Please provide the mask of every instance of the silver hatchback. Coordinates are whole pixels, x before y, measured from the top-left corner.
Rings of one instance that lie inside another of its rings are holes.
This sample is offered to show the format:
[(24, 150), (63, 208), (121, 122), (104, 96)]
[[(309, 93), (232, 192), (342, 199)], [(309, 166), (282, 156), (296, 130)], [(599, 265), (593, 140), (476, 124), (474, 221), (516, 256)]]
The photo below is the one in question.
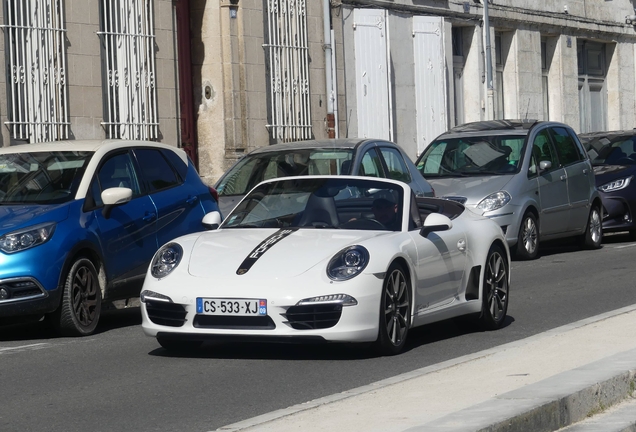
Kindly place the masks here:
[(436, 195), (461, 202), (470, 209), (499, 223), (512, 250), (520, 259), (532, 259), (537, 256), (539, 241), (579, 235), (583, 247), (600, 248), (602, 239), (601, 202), (590, 161), (574, 131), (567, 125), (554, 122), (498, 120), (470, 123), (456, 127), (436, 138), (416, 161), (417, 168), (435, 189)]

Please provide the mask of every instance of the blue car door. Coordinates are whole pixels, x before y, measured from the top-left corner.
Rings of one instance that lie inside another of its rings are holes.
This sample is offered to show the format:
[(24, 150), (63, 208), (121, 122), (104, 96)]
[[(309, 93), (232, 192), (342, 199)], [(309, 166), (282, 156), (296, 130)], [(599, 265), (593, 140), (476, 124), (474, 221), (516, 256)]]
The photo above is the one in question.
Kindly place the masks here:
[(165, 157), (160, 149), (146, 148), (136, 148), (134, 152), (150, 197), (157, 210), (157, 239), (160, 246), (177, 237), (190, 233), (203, 230), (202, 219), (204, 215), (199, 196), (196, 186), (183, 180), (187, 171), (187, 166), (176, 167)]
[[(153, 202), (143, 190), (129, 150), (116, 154), (107, 156), (94, 177), (89, 192), (94, 208), (91, 213), (97, 219), (106, 275), (110, 284), (106, 297), (122, 297), (138, 294), (149, 264), (157, 248), (156, 228), (157, 224), (157, 215)], [(104, 216), (101, 192), (112, 187), (128, 187), (134, 192), (130, 202), (115, 206), (107, 217)]]

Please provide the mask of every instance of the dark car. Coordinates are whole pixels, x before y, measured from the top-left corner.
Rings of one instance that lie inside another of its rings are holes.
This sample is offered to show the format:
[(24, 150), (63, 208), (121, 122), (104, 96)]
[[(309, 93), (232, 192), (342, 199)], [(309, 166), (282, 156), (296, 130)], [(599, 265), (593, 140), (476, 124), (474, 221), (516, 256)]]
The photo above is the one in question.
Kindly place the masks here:
[(636, 130), (628, 130), (624, 131), (598, 132), (579, 135), (592, 161), (597, 187), (600, 193), (603, 205), (603, 231), (608, 232), (615, 232), (628, 231), (632, 239), (636, 239), (636, 222), (634, 218), (636, 214), (636, 186), (633, 180), (636, 170)]
[(417, 170), (414, 164), (399, 146), (389, 141), (370, 139), (338, 139), (334, 140), (314, 140), (279, 144), (263, 147), (253, 151), (243, 157), (220, 178), (214, 187), (218, 191), (220, 211), (224, 215), (228, 214), (251, 189), (262, 181), (273, 178), (304, 175), (355, 175), (393, 179), (405, 182), (413, 189), (417, 196), (434, 196), (433, 189)]

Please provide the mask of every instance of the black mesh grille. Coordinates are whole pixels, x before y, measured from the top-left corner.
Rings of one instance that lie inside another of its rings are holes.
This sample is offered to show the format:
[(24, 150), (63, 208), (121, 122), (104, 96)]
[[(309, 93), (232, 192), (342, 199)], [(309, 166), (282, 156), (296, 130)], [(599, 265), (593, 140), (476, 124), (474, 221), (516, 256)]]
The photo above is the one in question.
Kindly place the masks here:
[(5, 281), (0, 284), (0, 288), (3, 288), (8, 294), (7, 299), (15, 299), (31, 297), (37, 296), (41, 296), (45, 295), (41, 288), (32, 280), (15, 280), (11, 281)]
[(338, 323), (342, 313), (342, 305), (338, 304), (325, 304), (321, 305), (316, 305), (294, 306), (289, 308), (284, 316), (285, 316), (292, 328), (299, 330), (322, 329), (333, 327)]
[(154, 324), (173, 327), (179, 327), (183, 326), (186, 320), (186, 309), (181, 305), (171, 303), (146, 300), (146, 309), (149, 318)]
[(193, 322), (193, 327), (198, 328), (225, 329), (242, 329), (265, 330), (275, 329), (275, 324), (269, 316), (228, 316), (206, 315), (196, 315)]

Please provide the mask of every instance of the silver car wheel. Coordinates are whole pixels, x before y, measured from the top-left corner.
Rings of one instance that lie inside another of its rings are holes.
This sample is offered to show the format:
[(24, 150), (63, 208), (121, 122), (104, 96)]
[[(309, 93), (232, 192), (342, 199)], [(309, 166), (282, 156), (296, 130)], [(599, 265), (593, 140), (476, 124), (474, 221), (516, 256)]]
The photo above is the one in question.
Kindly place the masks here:
[(395, 269), (390, 275), (385, 287), (384, 293), (385, 299), (384, 320), (386, 327), (386, 332), (391, 343), (396, 346), (401, 344), (408, 329), (409, 299), (408, 290), (408, 286), (404, 276), (400, 269)]
[(537, 228), (534, 220), (530, 217), (526, 217), (523, 222), (524, 224), (522, 228), (522, 239), (524, 247), (528, 254), (531, 255), (534, 253), (537, 247)]
[(499, 251), (495, 250), (490, 255), (487, 263), (486, 274), (487, 295), (486, 304), (494, 321), (497, 322), (501, 321), (507, 310), (506, 305), (508, 298), (508, 280), (505, 262)]
[(600, 214), (597, 208), (593, 208), (589, 223), (589, 230), (591, 239), (595, 244), (600, 242), (602, 234), (602, 224)]

